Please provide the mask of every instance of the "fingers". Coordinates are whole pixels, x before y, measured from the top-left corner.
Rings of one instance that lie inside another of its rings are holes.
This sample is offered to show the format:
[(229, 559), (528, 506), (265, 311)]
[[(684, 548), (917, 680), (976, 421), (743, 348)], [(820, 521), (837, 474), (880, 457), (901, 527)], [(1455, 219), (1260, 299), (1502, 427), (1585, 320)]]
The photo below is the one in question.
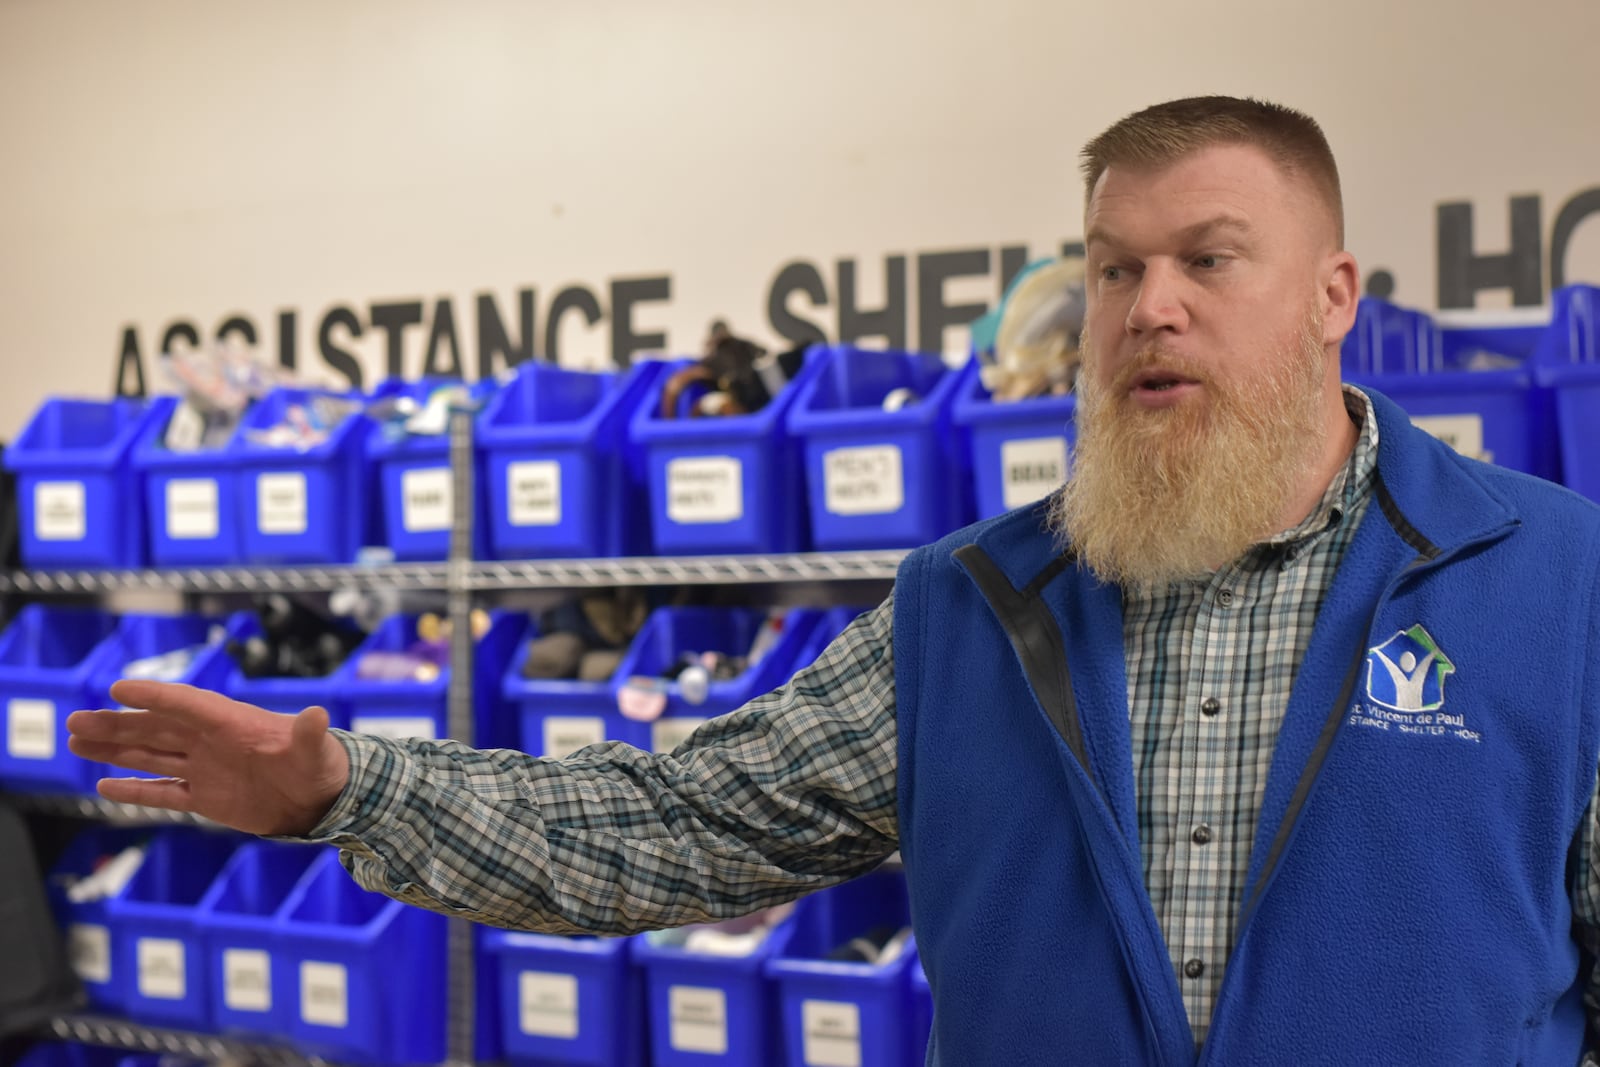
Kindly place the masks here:
[(75, 755), (83, 759), (156, 775), (176, 777), (185, 777), (189, 772), (189, 761), (187, 755), (181, 752), (161, 750), (147, 747), (95, 742), (73, 737), (68, 740), (68, 748)]
[(188, 783), (180, 779), (143, 779), (107, 778), (99, 780), (98, 789), (101, 796), (113, 802), (155, 807), (182, 812), (193, 812), (192, 799)]
[(124, 679), (116, 682), (109, 691), (112, 699), (130, 708), (145, 709), (169, 718), (176, 724), (201, 729), (215, 728), (236, 720), (243, 710), (261, 711), (217, 693), (182, 684), (138, 679)]
[(105, 710), (74, 711), (67, 717), (65, 725), (72, 736), (95, 742), (140, 745), (145, 747), (179, 751), (187, 750), (194, 736), (194, 730), (176, 728), (163, 722), (160, 716), (148, 712)]

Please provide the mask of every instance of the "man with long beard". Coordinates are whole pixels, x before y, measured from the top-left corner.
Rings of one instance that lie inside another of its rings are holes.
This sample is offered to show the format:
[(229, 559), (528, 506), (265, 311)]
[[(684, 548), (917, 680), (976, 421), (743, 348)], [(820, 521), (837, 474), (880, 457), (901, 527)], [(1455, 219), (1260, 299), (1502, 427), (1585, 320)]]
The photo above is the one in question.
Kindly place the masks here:
[(622, 933), (740, 914), (864, 873), (899, 848), (936, 1009), (931, 1062), (949, 1065), (1060, 1063), (1575, 1063), (1588, 1047), (1584, 1000), (1600, 890), (1592, 806), (1600, 748), (1599, 512), (1561, 489), (1464, 459), (1414, 428), (1390, 401), (1340, 385), (1338, 352), (1359, 296), (1332, 154), (1313, 120), (1277, 105), (1211, 96), (1159, 105), (1123, 119), (1086, 146), (1088, 298), (1075, 469), (1054, 498), (959, 532), (906, 558), (890, 601), (864, 616), (792, 683), (703, 728), (668, 755), (603, 743), (560, 761), (332, 732), (320, 708), (280, 717), (200, 691), (148, 682), (119, 682), (113, 696), (138, 712), (73, 714), (74, 753), (172, 778), (102, 782), (108, 798), (194, 811), (247, 831), (335, 842), (361, 885), (459, 916), (528, 929)]

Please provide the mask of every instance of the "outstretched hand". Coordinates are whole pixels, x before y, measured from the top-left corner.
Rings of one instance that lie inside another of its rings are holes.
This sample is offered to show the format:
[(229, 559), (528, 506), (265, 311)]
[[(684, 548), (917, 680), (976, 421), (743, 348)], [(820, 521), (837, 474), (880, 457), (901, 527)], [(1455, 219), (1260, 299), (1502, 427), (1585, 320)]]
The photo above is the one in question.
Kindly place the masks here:
[(328, 731), (328, 713), (316, 706), (294, 715), (278, 714), (188, 685), (140, 680), (121, 680), (112, 687), (111, 697), (132, 711), (76, 711), (67, 717), (70, 751), (82, 758), (167, 777), (154, 779), (102, 778), (98, 792), (108, 800), (193, 813), (240, 830), (261, 835), (302, 835), (314, 828), (343, 790), (350, 771), (344, 747)]

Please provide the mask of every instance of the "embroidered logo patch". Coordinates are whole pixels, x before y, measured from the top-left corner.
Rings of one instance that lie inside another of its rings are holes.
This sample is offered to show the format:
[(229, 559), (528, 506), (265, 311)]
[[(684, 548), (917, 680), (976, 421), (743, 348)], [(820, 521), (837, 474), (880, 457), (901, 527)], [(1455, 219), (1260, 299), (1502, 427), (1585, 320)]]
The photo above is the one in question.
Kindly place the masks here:
[(1444, 703), (1444, 679), (1455, 671), (1454, 665), (1419, 623), (1404, 631), (1398, 631), (1385, 642), (1367, 651), (1367, 696), (1373, 703), (1395, 711), (1413, 713), (1438, 710)]
[(1367, 650), (1365, 695), (1353, 704), (1349, 724), (1418, 737), (1453, 737), (1466, 742), (1481, 743), (1481, 733), (1467, 724), (1464, 712), (1452, 714), (1445, 710), (1444, 680), (1457, 668), (1423, 626), (1417, 623)]

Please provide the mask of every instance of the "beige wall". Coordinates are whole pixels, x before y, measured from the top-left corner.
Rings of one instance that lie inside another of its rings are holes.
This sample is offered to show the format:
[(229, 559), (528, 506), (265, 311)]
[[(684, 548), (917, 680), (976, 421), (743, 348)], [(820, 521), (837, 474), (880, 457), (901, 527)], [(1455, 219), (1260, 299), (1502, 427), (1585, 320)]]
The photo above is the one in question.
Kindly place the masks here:
[[(885, 255), (963, 249), (1026, 245), (1036, 254), (1080, 233), (1076, 147), (1115, 117), (1163, 97), (1211, 91), (1260, 94), (1306, 108), (1323, 122), (1343, 166), (1351, 246), (1365, 267), (1392, 270), (1399, 300), (1431, 307), (1435, 294), (1435, 206), (1443, 200), (1473, 203), (1480, 251), (1505, 250), (1509, 196), (1538, 194), (1545, 251), (1559, 206), (1600, 183), (1600, 5), (1588, 0), (1308, 3), (1256, 0), (1131, 5), (1009, 0), (774, 4), (717, 0), (490, 3), (245, 3), (0, 0), (0, 436), (10, 436), (45, 393), (106, 393), (125, 328), (134, 327), (147, 363), (166, 324), (188, 318), (207, 331), (232, 312), (250, 316), (276, 346), (276, 313), (296, 310), (301, 364), (322, 375), (315, 326), (329, 306), (348, 303), (361, 319), (385, 299), (452, 299), (469, 369), (474, 365), (472, 296), (491, 291), (509, 318), (518, 288), (535, 288), (540, 335), (550, 295), (575, 282), (602, 295), (615, 277), (670, 275), (672, 300), (638, 305), (634, 329), (665, 332), (669, 350), (694, 350), (713, 315), (768, 341), (767, 291), (779, 266), (797, 258), (815, 262), (833, 290), (836, 258), (859, 262), (864, 304), (883, 298)], [(565, 361), (598, 362), (610, 353), (609, 323), (587, 328), (573, 315), (560, 337)], [(1600, 215), (1573, 231), (1568, 274), (1600, 281)], [(999, 290), (998, 261), (988, 275), (949, 282), (946, 302), (993, 301)], [(383, 339), (370, 328), (354, 348), (371, 376), (384, 366)], [(405, 333), (405, 372), (420, 372), (425, 326)], [(1505, 305), (1506, 292), (1485, 292), (1480, 305)]]

